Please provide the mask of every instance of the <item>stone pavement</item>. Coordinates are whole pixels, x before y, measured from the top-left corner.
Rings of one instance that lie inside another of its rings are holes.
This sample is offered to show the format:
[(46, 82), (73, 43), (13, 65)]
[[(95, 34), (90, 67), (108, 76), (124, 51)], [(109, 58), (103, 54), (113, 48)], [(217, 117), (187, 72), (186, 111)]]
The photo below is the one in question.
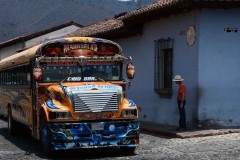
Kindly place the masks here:
[(188, 138), (199, 137), (210, 136), (226, 134), (233, 133), (240, 133), (240, 127), (236, 128), (231, 127), (227, 128), (226, 127), (222, 128), (197, 128), (191, 127), (184, 131), (178, 131), (176, 130), (177, 126), (172, 126), (164, 125), (152, 122), (150, 122), (140, 121), (140, 130), (144, 132), (162, 136), (165, 136), (175, 138)]

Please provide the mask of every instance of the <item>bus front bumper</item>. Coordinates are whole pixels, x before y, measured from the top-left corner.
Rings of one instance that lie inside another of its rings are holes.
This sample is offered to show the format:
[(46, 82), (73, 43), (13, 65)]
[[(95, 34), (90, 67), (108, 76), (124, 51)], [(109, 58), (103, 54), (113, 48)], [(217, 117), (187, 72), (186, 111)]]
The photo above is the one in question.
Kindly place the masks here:
[(134, 120), (130, 121), (114, 121), (94, 122), (72, 123), (48, 123), (49, 133), (48, 138), (50, 142), (51, 149), (54, 150), (75, 149), (80, 148), (89, 148), (112, 147), (137, 147), (139, 144), (139, 122)]

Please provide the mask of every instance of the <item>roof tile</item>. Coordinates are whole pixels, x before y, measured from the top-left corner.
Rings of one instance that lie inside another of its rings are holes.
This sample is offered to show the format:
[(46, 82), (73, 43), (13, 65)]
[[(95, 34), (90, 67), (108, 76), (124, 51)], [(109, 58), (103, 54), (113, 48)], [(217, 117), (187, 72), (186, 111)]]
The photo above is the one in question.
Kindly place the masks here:
[(123, 22), (120, 20), (116, 19), (112, 18), (114, 19), (106, 19), (97, 23), (84, 27), (66, 36), (72, 37), (73, 36), (89, 36), (93, 35), (97, 33), (101, 33), (113, 30), (120, 28), (124, 26)]

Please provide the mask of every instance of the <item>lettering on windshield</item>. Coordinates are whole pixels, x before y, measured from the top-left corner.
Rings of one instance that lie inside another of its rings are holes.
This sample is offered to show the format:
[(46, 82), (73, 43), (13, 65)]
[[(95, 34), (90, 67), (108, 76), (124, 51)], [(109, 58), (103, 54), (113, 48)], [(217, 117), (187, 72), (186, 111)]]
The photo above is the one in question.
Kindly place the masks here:
[[(82, 78), (80, 77), (69, 77), (68, 76), (67, 81), (81, 81)], [(98, 80), (94, 77), (84, 77), (83, 81), (95, 81)]]

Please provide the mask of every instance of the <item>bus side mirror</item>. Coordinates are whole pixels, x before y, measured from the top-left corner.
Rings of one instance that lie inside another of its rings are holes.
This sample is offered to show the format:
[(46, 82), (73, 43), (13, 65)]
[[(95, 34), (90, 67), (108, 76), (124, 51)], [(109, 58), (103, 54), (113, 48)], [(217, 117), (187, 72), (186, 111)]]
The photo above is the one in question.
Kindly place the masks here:
[(34, 67), (33, 70), (33, 76), (36, 81), (40, 80), (42, 77), (42, 68), (38, 65)]
[(135, 67), (132, 62), (128, 62), (130, 63), (127, 63), (126, 68), (126, 72), (128, 79), (133, 79), (135, 74)]

